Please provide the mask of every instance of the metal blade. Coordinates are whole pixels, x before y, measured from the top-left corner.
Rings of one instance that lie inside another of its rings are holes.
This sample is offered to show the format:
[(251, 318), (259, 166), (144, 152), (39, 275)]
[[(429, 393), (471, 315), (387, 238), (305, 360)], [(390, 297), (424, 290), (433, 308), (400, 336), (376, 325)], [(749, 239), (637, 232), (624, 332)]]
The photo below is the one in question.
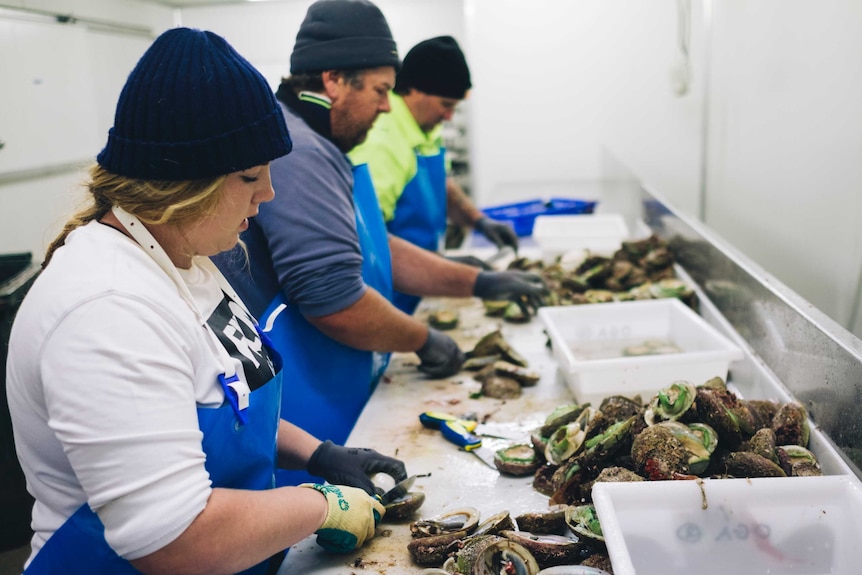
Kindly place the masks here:
[(402, 497), (407, 494), (409, 490), (413, 485), (417, 477), (415, 474), (398, 483), (391, 489), (382, 495), (381, 496), (381, 502), (384, 506)]
[(495, 263), (508, 256), (512, 256), (516, 255), (515, 251), (509, 246), (505, 246), (500, 248), (496, 253), (489, 257), (484, 260), (484, 263), (490, 267), (494, 268), (493, 267)]
[(489, 438), (514, 441), (524, 439), (524, 437), (529, 437), (529, 433), (524, 432), (512, 424), (480, 424), (473, 429), (473, 433), (479, 436)]
[(466, 450), (474, 455), (481, 461), (488, 466), (496, 471), (498, 469), (494, 463), (494, 451), (488, 448), (480, 446), (469, 449), (464, 449)]

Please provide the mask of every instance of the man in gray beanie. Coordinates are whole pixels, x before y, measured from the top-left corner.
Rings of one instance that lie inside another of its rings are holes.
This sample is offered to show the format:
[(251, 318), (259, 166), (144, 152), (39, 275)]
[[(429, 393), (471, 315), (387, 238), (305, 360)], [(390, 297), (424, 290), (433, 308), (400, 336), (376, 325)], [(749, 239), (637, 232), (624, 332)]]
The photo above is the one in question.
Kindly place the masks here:
[[(474, 267), (453, 263), (387, 233), (366, 167), (353, 167), (346, 154), (364, 139), (378, 115), (390, 109), (388, 96), (400, 63), (388, 24), (378, 8), (366, 0), (319, 0), (311, 5), (299, 30), (291, 61), (291, 77), (284, 79), (277, 92), (293, 142), (292, 154), (271, 164), (275, 200), (263, 205), (243, 237), (248, 251), (248, 266), (242, 253), (216, 260), (284, 357), (283, 417), (327, 442), (307, 466), (313, 477), (317, 467), (329, 469), (344, 457), (342, 445), (388, 364), (390, 352), (416, 352), (421, 362), (418, 369), (434, 378), (448, 377), (459, 370), (465, 356), (450, 337), (401, 312), (389, 302), (393, 287), (411, 294), (459, 297), (473, 296), (484, 285), (508, 278), (510, 288), (495, 294), (497, 300), (540, 292), (530, 277), (507, 271), (483, 276)], [(279, 472), (278, 485), (295, 484), (309, 480), (302, 472)]]
[[(354, 163), (368, 165), (389, 232), (428, 250), (438, 250), (446, 231), (447, 218), (458, 225), (475, 228), (500, 248), (509, 246), (517, 250), (518, 242), (517, 235), (509, 225), (490, 219), (477, 209), (454, 178), (447, 176), (448, 168), (441, 142), (442, 123), (451, 119), (459, 103), (466, 98), (472, 85), (469, 68), (464, 55), (455, 39), (450, 36), (440, 36), (420, 42), (408, 52), (398, 73), (394, 93), (390, 99), (392, 112), (378, 120), (364, 143), (349, 154)], [(411, 314), (420, 300), (414, 296), (396, 293), (394, 303), (403, 310)], [(463, 262), (483, 265), (474, 258)]]

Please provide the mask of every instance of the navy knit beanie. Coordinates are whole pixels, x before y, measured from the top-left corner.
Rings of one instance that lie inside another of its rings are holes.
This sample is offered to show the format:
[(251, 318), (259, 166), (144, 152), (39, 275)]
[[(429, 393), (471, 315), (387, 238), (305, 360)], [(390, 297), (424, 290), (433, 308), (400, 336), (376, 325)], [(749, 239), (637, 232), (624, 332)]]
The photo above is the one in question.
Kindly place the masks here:
[(176, 27), (160, 35), (143, 55), (129, 76), (118, 101), (113, 128), (109, 131), (108, 142), (96, 159), (108, 172), (136, 179), (172, 181), (212, 178), (261, 165), (290, 152), (292, 145), (282, 111), (266, 81), (259, 72), (221, 37), (211, 32)]
[(405, 56), (402, 67), (397, 76), (395, 90), (399, 93), (405, 93), (410, 87), (428, 94), (461, 100), (465, 98), (467, 91), (472, 87), (469, 69), (464, 55), (455, 39), (450, 36), (440, 36), (421, 42), (412, 48)]
[(290, 58), (291, 74), (297, 74), (339, 69), (350, 70), (392, 66), (397, 70), (400, 65), (396, 45), (387, 22), (379, 8), (367, 0), (319, 0), (310, 6), (297, 34), (295, 46)]

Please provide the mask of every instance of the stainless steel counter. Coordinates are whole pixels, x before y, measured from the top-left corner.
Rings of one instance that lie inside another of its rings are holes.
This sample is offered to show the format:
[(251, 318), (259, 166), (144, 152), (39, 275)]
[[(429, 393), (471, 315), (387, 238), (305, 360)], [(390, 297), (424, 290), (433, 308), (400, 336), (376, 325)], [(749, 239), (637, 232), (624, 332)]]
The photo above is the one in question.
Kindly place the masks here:
[[(504, 323), (485, 317), (482, 305), (476, 300), (441, 299), (424, 302), (416, 314), (420, 318), (436, 306), (460, 310), (460, 327), (450, 332), (466, 351), (471, 349), (481, 336), (501, 326), (505, 339), (529, 361), (530, 368), (541, 373), (541, 381), (534, 387), (524, 388), (521, 398), (506, 401), (487, 398), (471, 399), (470, 395), (480, 388), (468, 372), (443, 380), (428, 380), (416, 370), (415, 354), (397, 354), (382, 381), (367, 404), (348, 441), (349, 445), (371, 447), (404, 460), (410, 474), (430, 474), (418, 479), (412, 490), (426, 493), (425, 503), (412, 520), (465, 506), (476, 507), (484, 518), (504, 510), (514, 514), (547, 509), (549, 499), (531, 488), (532, 477), (517, 478), (502, 476), (471, 454), (460, 450), (441, 436), (439, 431), (423, 428), (417, 416), (427, 410), (444, 411), (458, 415), (473, 412), (482, 420), (505, 423), (508, 431), (519, 433), (528, 441), (529, 431), (539, 425), (554, 407), (572, 400), (572, 396), (556, 372), (556, 365), (545, 343), (542, 325), (537, 319), (522, 325)], [(327, 554), (310, 537), (290, 550), (278, 575), (342, 575), (354, 573), (400, 575), (419, 573), (422, 569), (412, 563), (407, 547), (410, 540), (409, 520), (401, 523), (385, 523), (378, 527), (377, 536), (358, 552), (342, 556)]]
[(757, 359), (735, 373), (741, 381), (757, 381), (760, 373), (768, 372), (775, 383), (805, 406), (814, 422), (829, 438), (856, 475), (862, 478), (862, 345), (862, 341), (786, 286), (705, 225), (676, 211), (655, 191), (643, 188), (634, 199), (638, 208), (633, 210), (650, 230), (668, 241), (678, 262), (712, 303), (726, 323), (750, 349)]
[[(455, 414), (475, 413), (481, 421), (497, 422), (527, 440), (530, 430), (538, 426), (553, 408), (574, 399), (564, 381), (548, 348), (541, 321), (534, 319), (528, 324), (516, 325), (485, 317), (482, 305), (476, 300), (426, 300), (416, 314), (422, 320), (435, 308), (458, 309), (461, 316), (460, 327), (449, 333), (468, 351), (482, 335), (500, 327), (508, 342), (530, 362), (530, 368), (541, 373), (541, 381), (534, 387), (524, 388), (521, 398), (506, 401), (469, 396), (480, 388), (467, 371), (445, 380), (428, 380), (415, 369), (417, 361), (414, 354), (396, 354), (386, 375), (367, 404), (348, 441), (349, 445), (371, 447), (404, 460), (410, 474), (429, 474), (419, 478), (412, 489), (425, 492), (426, 502), (413, 518), (399, 523), (385, 523), (378, 527), (377, 536), (359, 551), (346, 555), (332, 555), (321, 549), (311, 536), (291, 549), (278, 575), (337, 575), (360, 574), (405, 575), (420, 573), (423, 568), (413, 564), (408, 551), (410, 521), (460, 507), (471, 506), (479, 510), (483, 519), (506, 509), (513, 515), (548, 508), (548, 498), (532, 489), (532, 477), (517, 478), (502, 476), (469, 453), (461, 451), (435, 431), (423, 427), (417, 417), (426, 410), (445, 411)], [(712, 324), (732, 338), (746, 353), (745, 360), (732, 364), (730, 383), (747, 397), (787, 401), (792, 398), (770, 370), (731, 326), (701, 291), (701, 314)], [(812, 431), (811, 448), (819, 458), (825, 474), (854, 474), (828, 437), (816, 429)]]
[[(628, 205), (614, 205), (629, 217), (630, 228), (660, 235), (671, 243), (682, 273), (700, 294), (702, 317), (738, 344), (745, 353), (745, 360), (732, 364), (728, 380), (747, 398), (799, 400), (806, 406), (816, 425), (810, 443), (826, 474), (860, 475), (862, 431), (862, 343), (763, 270), (706, 227), (674, 212), (657, 194), (643, 189), (627, 198)], [(480, 386), (466, 372), (447, 380), (429, 381), (416, 371), (414, 354), (395, 355), (384, 382), (377, 387), (349, 439), (349, 445), (372, 447), (405, 460), (410, 474), (430, 474), (418, 480), (413, 490), (424, 490), (427, 500), (414, 519), (465, 506), (477, 507), (483, 518), (507, 509), (513, 515), (546, 507), (548, 499), (531, 488), (532, 478), (506, 478), (445, 440), (438, 432), (422, 428), (417, 416), (424, 410), (441, 410), (460, 415), (471, 412), (495, 422), (505, 422), (525, 432), (539, 424), (554, 407), (573, 399), (557, 370), (538, 319), (520, 326), (485, 318), (481, 304), (475, 300), (429, 300), (416, 312), (420, 318), (437, 307), (459, 308), (462, 322), (453, 335), (465, 349), (470, 349), (481, 336), (501, 326), (505, 338), (543, 375), (537, 386), (525, 389), (521, 399), (505, 401), (469, 397)], [(417, 574), (423, 569), (413, 564), (408, 552), (409, 522), (381, 525), (375, 538), (360, 551), (342, 556), (326, 554), (311, 537), (291, 549), (278, 575)]]

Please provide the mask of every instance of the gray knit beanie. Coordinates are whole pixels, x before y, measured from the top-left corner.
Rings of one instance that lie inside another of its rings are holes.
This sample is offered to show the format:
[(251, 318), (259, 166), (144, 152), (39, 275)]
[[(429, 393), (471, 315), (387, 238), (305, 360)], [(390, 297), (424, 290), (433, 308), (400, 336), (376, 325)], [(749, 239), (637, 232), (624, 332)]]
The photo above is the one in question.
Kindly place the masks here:
[(292, 145), (280, 106), (263, 76), (221, 37), (211, 32), (176, 27), (159, 36), (141, 58), (129, 76), (118, 101), (113, 128), (109, 131), (108, 142), (96, 159), (108, 172), (136, 179), (171, 181), (201, 179), (223, 175), (261, 165), (290, 152)]
[(395, 42), (385, 18), (377, 6), (367, 0), (319, 0), (310, 6), (298, 32), (294, 49), (291, 55), (291, 74), (296, 74), (338, 69), (365, 69), (388, 66), (398, 69), (400, 65)]

